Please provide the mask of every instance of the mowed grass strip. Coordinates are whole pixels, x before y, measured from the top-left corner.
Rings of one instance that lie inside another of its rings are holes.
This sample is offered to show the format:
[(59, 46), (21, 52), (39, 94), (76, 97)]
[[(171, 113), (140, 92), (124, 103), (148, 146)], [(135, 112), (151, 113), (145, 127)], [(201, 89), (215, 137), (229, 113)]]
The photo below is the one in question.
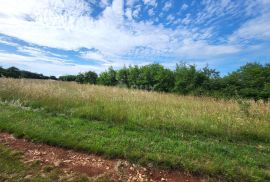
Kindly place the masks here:
[(37, 142), (41, 142), (53, 145), (81, 150), (114, 158), (114, 157), (125, 158), (144, 165), (150, 165), (171, 169), (179, 169), (202, 175), (207, 175), (214, 179), (221, 179), (221, 181), (269, 181), (270, 177), (268, 172), (270, 165), (270, 144), (266, 142), (253, 142), (249, 143), (241, 141), (234, 141), (222, 140), (219, 138), (205, 137), (204, 135), (183, 133), (179, 132), (166, 132), (162, 129), (150, 129), (136, 125), (131, 126), (124, 123), (118, 123), (99, 121), (90, 121), (85, 119), (60, 116), (53, 116), (42, 111), (36, 112), (2, 104), (0, 106), (0, 129), (13, 133), (18, 136), (27, 138)]

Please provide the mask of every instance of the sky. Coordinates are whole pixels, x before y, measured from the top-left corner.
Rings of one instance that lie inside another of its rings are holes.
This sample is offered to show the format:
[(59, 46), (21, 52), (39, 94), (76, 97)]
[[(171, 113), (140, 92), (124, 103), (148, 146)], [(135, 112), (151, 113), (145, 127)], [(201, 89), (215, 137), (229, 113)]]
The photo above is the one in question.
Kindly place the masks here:
[(154, 63), (159, 63), (170, 69), (174, 69), (177, 63), (182, 62), (189, 64), (194, 64), (201, 68), (207, 65), (211, 68), (217, 69), (223, 75), (231, 72), (248, 62), (270, 63), (270, 0), (0, 0), (0, 66), (5, 67), (15, 66), (22, 69), (47, 75), (58, 75), (75, 74), (90, 70), (99, 73), (106, 70), (111, 65), (117, 70), (125, 65), (144, 65)]

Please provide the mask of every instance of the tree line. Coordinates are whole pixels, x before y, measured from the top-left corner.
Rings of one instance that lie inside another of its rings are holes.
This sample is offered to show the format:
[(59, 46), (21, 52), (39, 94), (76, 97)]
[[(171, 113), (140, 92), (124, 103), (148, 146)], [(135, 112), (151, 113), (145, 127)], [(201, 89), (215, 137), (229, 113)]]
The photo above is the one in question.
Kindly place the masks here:
[[(259, 99), (266, 100), (270, 99), (270, 64), (248, 63), (237, 70), (222, 77), (218, 71), (214, 69), (211, 69), (207, 66), (201, 69), (197, 69), (195, 65), (189, 65), (183, 63), (177, 64), (175, 70), (168, 69), (159, 64), (151, 64), (143, 66), (132, 66), (126, 67), (116, 70), (111, 67), (98, 75), (97, 73), (90, 71), (76, 75), (67, 75), (61, 76), (57, 79), (64, 81), (74, 81), (80, 83), (99, 84), (109, 86), (117, 86), (138, 89), (142, 89), (150, 91), (169, 92), (177, 93), (185, 95), (189, 95), (223, 97), (237, 97), (259, 100)], [(10, 78), (14, 76), (6, 76)], [(24, 78), (29, 78), (27, 77), (20, 76)], [(1, 71), (2, 67), (0, 71), (1, 76)]]
[(15, 67), (12, 67), (5, 69), (1, 67), (0, 68), (0, 77), (4, 77), (19, 78), (24, 78), (41, 79), (51, 79), (56, 80), (58, 79), (54, 76), (45, 76), (42, 74), (35, 73), (23, 70), (21, 70)]

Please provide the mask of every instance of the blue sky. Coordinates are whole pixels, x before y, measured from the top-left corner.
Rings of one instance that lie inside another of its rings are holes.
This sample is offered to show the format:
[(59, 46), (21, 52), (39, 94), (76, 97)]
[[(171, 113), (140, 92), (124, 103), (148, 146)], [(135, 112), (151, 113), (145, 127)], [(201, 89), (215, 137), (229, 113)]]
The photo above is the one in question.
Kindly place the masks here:
[(117, 69), (125, 65), (143, 65), (153, 63), (159, 63), (174, 70), (176, 63), (183, 62), (190, 64), (196, 64), (199, 68), (207, 65), (220, 71), (223, 75), (236, 69), (240, 66), (248, 62), (270, 63), (270, 0), (41, 0), (0, 0), (0, 67), (16, 66), (23, 69), (50, 75), (74, 74), (89, 70), (101, 72), (112, 66)]

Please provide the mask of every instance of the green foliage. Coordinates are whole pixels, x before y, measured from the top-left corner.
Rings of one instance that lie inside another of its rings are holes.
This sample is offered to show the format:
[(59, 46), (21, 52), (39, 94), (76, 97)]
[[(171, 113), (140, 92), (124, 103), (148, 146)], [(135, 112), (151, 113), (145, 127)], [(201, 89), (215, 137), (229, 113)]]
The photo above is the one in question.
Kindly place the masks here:
[(83, 83), (96, 84), (98, 75), (94, 72), (90, 71), (87, 72), (78, 74), (75, 79), (76, 82), (83, 84)]
[(175, 75), (175, 86), (174, 90), (179, 93), (184, 94), (188, 94), (191, 90), (195, 90), (196, 86), (197, 73), (194, 65), (192, 65), (188, 66), (184, 64), (181, 64), (176, 66)]
[(114, 67), (111, 67), (107, 70), (109, 71), (106, 71), (100, 74), (98, 78), (98, 83), (104, 85), (109, 86), (113, 86), (117, 85), (118, 81), (116, 77), (117, 77), (117, 72), (112, 68)]
[(2, 77), (6, 74), (6, 70), (0, 66), (0, 77)]
[(173, 86), (174, 82), (173, 72), (168, 69), (165, 69), (162, 65), (158, 64), (149, 64), (151, 65), (147, 65), (140, 68), (140, 82), (139, 88), (142, 88), (147, 90), (162, 91), (171, 91)]
[(219, 82), (220, 78), (219, 74), (216, 70), (205, 67), (201, 70), (197, 70), (195, 66), (196, 65), (187, 65), (183, 63), (181, 64), (177, 64), (175, 72), (175, 84), (174, 91), (181, 94), (205, 95), (211, 95), (214, 91), (219, 89)]
[(125, 87), (130, 87), (129, 78), (129, 69), (125, 68), (127, 67), (125, 65), (123, 68), (118, 70), (117, 73), (116, 78), (118, 82), (118, 84), (123, 85), (127, 86)]
[(135, 67), (129, 66), (128, 71), (128, 82), (130, 87), (133, 88), (139, 88), (140, 82), (140, 69), (137, 65), (133, 66)]
[(63, 75), (65, 76), (61, 76), (60, 75), (59, 80), (66, 81), (75, 81), (77, 77), (76, 75)]
[(54, 76), (50, 76), (50, 77), (42, 75), (42, 74), (35, 73), (23, 70), (21, 70), (15, 67), (12, 67), (5, 69), (1, 67), (0, 68), (0, 77), (4, 77), (19, 78), (24, 78), (41, 79), (51, 79), (56, 80), (56, 77)]
[(238, 71), (233, 72), (227, 76), (225, 76), (223, 80), (225, 85), (223, 89), (223, 90), (226, 95), (233, 96), (237, 95), (243, 98), (252, 98), (256, 100), (263, 99), (263, 100), (267, 100), (270, 96), (269, 88), (270, 80), (270, 64), (264, 66), (260, 64), (256, 63), (249, 63), (236, 70)]

